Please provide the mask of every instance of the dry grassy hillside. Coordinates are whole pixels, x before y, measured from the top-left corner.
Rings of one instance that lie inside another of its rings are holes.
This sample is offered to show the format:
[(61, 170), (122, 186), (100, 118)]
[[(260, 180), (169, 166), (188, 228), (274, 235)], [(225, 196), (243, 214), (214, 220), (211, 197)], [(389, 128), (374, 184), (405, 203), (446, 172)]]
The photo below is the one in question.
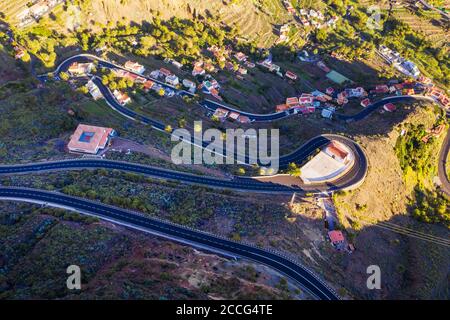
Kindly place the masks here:
[[(413, 124), (422, 124), (427, 128), (431, 128), (435, 120), (435, 115), (430, 108), (416, 108), (403, 122), (396, 125), (387, 135), (381, 136), (359, 136), (358, 141), (365, 149), (369, 164), (370, 169), (363, 185), (354, 191), (337, 196), (337, 204), (342, 214), (344, 224), (349, 222), (343, 216), (358, 221), (372, 222), (388, 220), (398, 214), (405, 214), (407, 210), (408, 199), (411, 197), (415, 184), (412, 178), (405, 178), (400, 166), (399, 160), (395, 152), (394, 147), (402, 129), (402, 124), (410, 123)], [(432, 189), (432, 177), (423, 182)]]
[[(256, 40), (261, 45), (270, 45), (278, 38), (274, 33), (274, 27), (293, 19), (286, 11), (281, 1), (275, 0), (239, 0), (235, 1), (225, 0), (212, 0), (206, 1), (192, 0), (85, 0), (81, 6), (81, 14), (78, 14), (79, 8), (73, 6), (68, 10), (69, 14), (75, 13), (83, 26), (91, 28), (96, 24), (105, 25), (109, 22), (128, 21), (139, 23), (150, 20), (152, 16), (159, 15), (163, 21), (175, 16), (181, 19), (190, 18), (194, 15), (211, 15), (231, 26), (236, 26), (243, 37), (249, 40)], [(12, 24), (17, 24), (17, 14), (26, 8), (26, 1), (18, 0), (0, 3), (0, 10)], [(61, 21), (66, 23), (70, 17), (62, 9), (62, 5), (52, 11), (63, 15)]]

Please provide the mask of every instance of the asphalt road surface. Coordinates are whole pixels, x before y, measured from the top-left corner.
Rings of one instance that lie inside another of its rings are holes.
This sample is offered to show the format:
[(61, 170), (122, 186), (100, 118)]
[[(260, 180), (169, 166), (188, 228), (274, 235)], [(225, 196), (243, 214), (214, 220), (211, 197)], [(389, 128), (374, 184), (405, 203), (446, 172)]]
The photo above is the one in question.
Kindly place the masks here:
[(314, 296), (319, 299), (328, 300), (338, 300), (338, 295), (316, 275), (304, 267), (298, 262), (280, 253), (262, 249), (252, 245), (236, 242), (207, 233), (153, 218), (147, 217), (139, 213), (102, 204), (87, 200), (53, 192), (22, 188), (0, 187), (0, 199), (38, 203), (63, 208), (91, 215), (132, 228), (162, 236), (171, 240), (177, 241), (217, 253), (225, 253), (237, 257), (243, 257), (268, 266), (294, 280)]

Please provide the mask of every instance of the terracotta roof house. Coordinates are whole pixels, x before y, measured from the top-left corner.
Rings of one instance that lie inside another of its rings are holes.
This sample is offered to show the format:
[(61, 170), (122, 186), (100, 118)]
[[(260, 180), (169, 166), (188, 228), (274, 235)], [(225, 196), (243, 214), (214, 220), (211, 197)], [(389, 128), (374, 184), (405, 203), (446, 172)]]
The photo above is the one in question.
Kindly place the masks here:
[(290, 79), (293, 80), (297, 80), (297, 75), (293, 72), (290, 71), (286, 71), (285, 76)]
[(111, 128), (106, 128), (87, 125), (79, 124), (73, 135), (71, 137), (68, 146), (69, 151), (74, 152), (79, 152), (93, 154), (97, 154), (99, 150), (104, 149), (109, 141), (110, 137), (115, 136), (115, 131)]
[(334, 92), (335, 91), (334, 88), (330, 87), (329, 87), (327, 88), (326, 89), (326, 94), (328, 95), (332, 95)]
[(71, 64), (68, 69), (69, 74), (74, 75), (72, 76), (79, 75), (83, 75), (87, 74), (92, 70), (93, 66), (93, 64), (91, 63), (81, 63), (75, 62)]
[(234, 57), (235, 57), (237, 61), (241, 62), (245, 62), (247, 60), (247, 56), (243, 53), (241, 52), (239, 52), (235, 54)]
[(333, 230), (328, 232), (328, 236), (331, 242), (335, 247), (339, 248), (344, 244), (345, 240), (343, 233), (339, 230)]
[(236, 112), (230, 112), (228, 115), (229, 118), (233, 120), (237, 120), (239, 118), (240, 114)]
[(370, 99), (366, 98), (362, 100), (360, 104), (361, 104), (361, 106), (365, 107), (369, 106), (371, 102), (370, 103)]
[(195, 63), (192, 72), (192, 76), (203, 75), (205, 74), (205, 70), (203, 68), (203, 62), (201, 61)]
[(238, 119), (239, 122), (242, 123), (249, 123), (251, 122), (249, 117), (241, 115), (240, 115)]
[(154, 82), (150, 80), (148, 80), (144, 83), (143, 87), (145, 92), (147, 92), (154, 86)]
[(386, 85), (377, 85), (375, 88), (375, 92), (378, 93), (385, 93), (389, 92), (389, 87)]
[(390, 103), (383, 105), (383, 109), (388, 112), (392, 112), (396, 110), (396, 108), (394, 104)]
[(288, 105), (286, 104), (280, 104), (276, 106), (276, 112), (281, 112), (286, 110), (289, 109)]
[(141, 74), (145, 71), (145, 67), (136, 62), (130, 61), (126, 61), (124, 65), (125, 68), (130, 70), (133, 72)]
[(297, 97), (291, 97), (286, 99), (286, 105), (289, 107), (291, 107), (299, 104), (299, 101)]
[(298, 99), (298, 103), (302, 105), (309, 104), (311, 104), (314, 100), (314, 98), (313, 97), (305, 96), (303, 97), (301, 97)]
[(347, 163), (349, 160), (350, 156), (349, 152), (343, 145), (338, 142), (334, 140), (332, 140), (327, 146), (324, 151), (324, 152), (330, 156), (334, 159), (340, 161), (338, 162)]
[(121, 105), (124, 105), (130, 102), (131, 102), (131, 98), (125, 93), (123, 93), (117, 90), (114, 90), (113, 94)]
[(172, 72), (169, 70), (165, 68), (160, 68), (159, 70), (160, 74), (164, 76), (164, 77), (168, 77), (168, 76), (172, 75)]

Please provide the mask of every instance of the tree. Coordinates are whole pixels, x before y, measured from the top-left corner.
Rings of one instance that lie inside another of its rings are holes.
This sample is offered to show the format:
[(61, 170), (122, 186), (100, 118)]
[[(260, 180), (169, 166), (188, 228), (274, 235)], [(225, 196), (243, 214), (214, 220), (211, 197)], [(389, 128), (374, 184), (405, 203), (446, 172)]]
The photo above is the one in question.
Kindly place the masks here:
[(289, 163), (287, 171), (288, 174), (295, 177), (300, 177), (301, 175), (301, 169), (296, 165), (297, 164), (292, 162), (290, 163)]
[(65, 81), (69, 80), (70, 77), (68, 73), (64, 72), (60, 72), (60, 78)]

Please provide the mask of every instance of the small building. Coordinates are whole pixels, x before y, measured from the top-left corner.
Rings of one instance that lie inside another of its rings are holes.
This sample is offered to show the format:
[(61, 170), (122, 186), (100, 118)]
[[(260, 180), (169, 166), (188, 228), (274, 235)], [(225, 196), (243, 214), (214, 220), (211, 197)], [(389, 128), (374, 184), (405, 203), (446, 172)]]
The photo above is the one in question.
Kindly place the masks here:
[(324, 150), (324, 152), (332, 158), (342, 163), (347, 164), (350, 160), (350, 154), (348, 150), (340, 143), (334, 140), (332, 140), (327, 146)]
[(245, 62), (247, 60), (247, 56), (243, 53), (242, 52), (238, 52), (233, 56), (235, 57), (237, 61), (241, 62)]
[(15, 59), (20, 59), (25, 55), (26, 51), (24, 48), (16, 46), (15, 48), (14, 46), (15, 54)]
[(280, 112), (285, 111), (289, 109), (289, 106), (286, 104), (280, 104), (276, 106), (276, 112)]
[(370, 105), (371, 103), (369, 98), (366, 98), (362, 100), (360, 104), (362, 104), (360, 105), (364, 107), (364, 108)]
[(171, 61), (172, 65), (174, 65), (176, 68), (181, 69), (183, 66), (183, 64), (177, 61), (173, 60)]
[(392, 112), (396, 110), (396, 109), (395, 105), (391, 103), (386, 103), (388, 104), (383, 105), (383, 109), (388, 112)]
[(240, 115), (238, 119), (238, 123), (239, 122), (244, 124), (252, 122), (251, 121), (249, 117), (248, 116)]
[(205, 74), (205, 70), (203, 68), (203, 62), (196, 62), (194, 65), (192, 72), (192, 76), (200, 76)]
[(298, 104), (303, 105), (312, 104), (314, 100), (315, 99), (311, 96), (301, 96), (303, 97), (299, 97), (298, 102)]
[(171, 85), (176, 86), (179, 84), (179, 78), (175, 75), (171, 74), (173, 75), (166, 76), (165, 81), (167, 83)]
[(219, 120), (223, 122), (226, 118), (229, 112), (228, 110), (221, 108), (217, 108), (214, 113), (213, 116), (218, 118)]
[(153, 81), (149, 80), (148, 79), (145, 83), (144, 81), (143, 88), (145, 92), (147, 92), (151, 89), (152, 89), (155, 83)]
[(231, 112), (228, 114), (228, 118), (229, 118), (236, 121), (239, 118), (240, 114), (236, 112)]
[(116, 134), (112, 128), (108, 128), (79, 124), (73, 135), (71, 137), (68, 146), (69, 151), (74, 152), (78, 152), (92, 154), (97, 154), (101, 150), (105, 148), (109, 142), (110, 138)]
[(354, 161), (353, 153), (342, 144), (332, 139), (329, 144), (325, 147), (315, 156), (304, 165), (301, 168), (301, 178), (305, 184), (330, 182), (337, 179), (350, 169)]
[(131, 71), (139, 74), (143, 74), (144, 70), (145, 72), (145, 67), (136, 62), (128, 61), (124, 64), (124, 66), (125, 68)]
[(184, 87), (188, 88), (188, 90), (192, 92), (192, 89), (195, 93), (196, 85), (193, 81), (187, 79), (183, 79), (182, 83)]
[(123, 93), (117, 90), (114, 90), (113, 94), (116, 98), (118, 102), (122, 105), (124, 105), (130, 102), (131, 102), (131, 98), (125, 93)]
[(296, 97), (291, 97), (286, 99), (286, 105), (289, 107), (293, 107), (298, 105), (299, 103), (299, 99)]
[(239, 67), (237, 72), (241, 75), (246, 75), (247, 73), (248, 72), (246, 68), (240, 67)]
[(389, 90), (389, 86), (385, 85), (377, 85), (375, 88), (375, 93), (381, 94), (383, 93), (387, 93), (391, 90)]
[(150, 77), (154, 79), (158, 79), (160, 77), (160, 73), (159, 70), (154, 70), (150, 72)]
[(160, 76), (167, 77), (171, 76), (172, 74), (173, 73), (169, 70), (165, 68), (160, 68), (159, 71)]
[(335, 111), (335, 108), (333, 107), (330, 107), (322, 109), (321, 116), (328, 119), (331, 119)]
[(345, 239), (343, 234), (342, 231), (338, 230), (333, 230), (328, 232), (328, 236), (333, 246), (340, 250), (341, 249), (343, 249), (345, 244)]
[(285, 76), (290, 79), (295, 81), (295, 79), (296, 81), (298, 77), (297, 76), (294, 72), (290, 71), (286, 71)]
[(95, 100), (97, 100), (103, 97), (103, 96), (97, 85), (91, 80), (90, 79), (86, 85), (87, 88), (94, 99)]
[(68, 73), (73, 76), (77, 76), (86, 75), (90, 73), (93, 67), (93, 63), (81, 63), (75, 62), (71, 64), (68, 69)]

